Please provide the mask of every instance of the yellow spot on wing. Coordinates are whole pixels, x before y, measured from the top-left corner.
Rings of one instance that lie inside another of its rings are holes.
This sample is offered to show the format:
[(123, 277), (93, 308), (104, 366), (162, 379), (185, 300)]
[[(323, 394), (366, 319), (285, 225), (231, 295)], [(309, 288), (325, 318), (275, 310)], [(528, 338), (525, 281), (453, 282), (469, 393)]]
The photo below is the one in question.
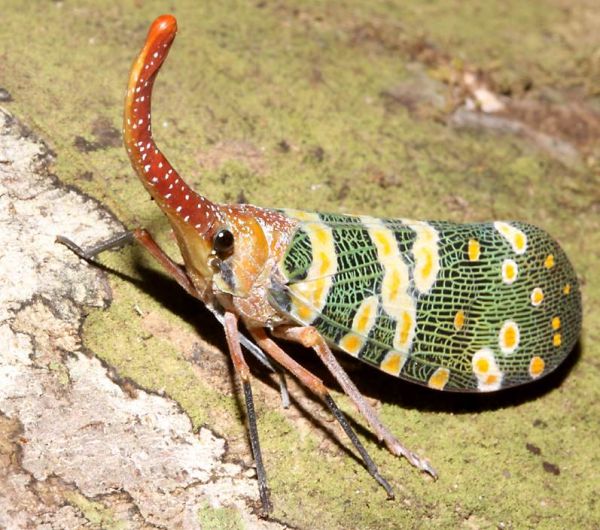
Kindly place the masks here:
[(373, 235), (374, 238), (377, 242), (377, 246), (380, 253), (382, 257), (388, 257), (394, 255), (394, 247), (396, 247), (395, 242), (390, 238), (390, 234), (384, 230), (374, 230)]
[(563, 290), (563, 294), (565, 295), (569, 295), (571, 291), (571, 286), (568, 282), (564, 287)]
[(318, 214), (286, 210), (286, 214), (291, 215), (291, 211), (297, 219), (306, 219), (302, 227), (309, 237), (312, 253), (312, 262), (309, 268), (305, 279), (296, 283), (291, 284), (289, 288), (292, 295), (292, 301), (291, 314), (303, 323), (308, 324), (312, 323), (325, 306), (329, 292), (333, 283), (333, 277), (337, 270), (337, 262), (332, 230), (325, 224), (318, 221)]
[(508, 327), (505, 331), (504, 337), (505, 347), (508, 348), (513, 348), (516, 344), (517, 340), (517, 336), (516, 331), (514, 327)]
[(394, 234), (391, 229), (387, 228), (380, 219), (367, 216), (361, 216), (362, 221), (369, 233), (369, 235), (376, 247), (379, 260), (383, 264), (393, 261), (400, 256), (400, 254)]
[(456, 312), (454, 319), (454, 326), (457, 331), (459, 331), (463, 328), (465, 319), (465, 316), (464, 311), (460, 310)]
[(300, 321), (307, 323), (311, 322), (316, 316), (313, 310), (306, 305), (300, 302), (294, 302), (294, 309), (296, 314)]
[(384, 264), (384, 277), (382, 283), (382, 300), (384, 308), (391, 316), (398, 316), (394, 308), (402, 294), (406, 293), (409, 284), (408, 277), (408, 269), (405, 264), (394, 261)]
[(520, 338), (520, 332), (516, 322), (508, 320), (504, 323), (500, 330), (499, 337), (499, 344), (501, 351), (505, 354), (513, 353), (518, 347)]
[(489, 360), (485, 358), (479, 358), (475, 363), (476, 371), (482, 374), (486, 374), (488, 372), (490, 365)]
[(502, 383), (503, 374), (499, 369), (491, 349), (489, 348), (482, 348), (475, 353), (472, 358), (472, 364), (473, 372), (478, 381), (478, 389), (481, 391), (493, 391), (499, 389)]
[(325, 252), (321, 252), (320, 255), (321, 266), (320, 267), (320, 274), (323, 275), (327, 274), (331, 269), (331, 262), (329, 257)]
[(375, 218), (363, 216), (361, 219), (369, 233), (371, 239), (377, 250), (377, 257), (384, 270), (381, 292), (382, 307), (386, 313), (396, 321), (396, 327), (393, 342), (394, 348), (400, 352), (407, 353), (414, 337), (416, 328), (416, 303), (408, 291), (410, 284), (409, 270), (400, 253), (393, 231), (385, 226), (381, 220)]
[(478, 261), (480, 256), (480, 245), (478, 241), (474, 239), (470, 239), (468, 243), (468, 256), (470, 261)]
[(356, 356), (364, 344), (368, 335), (375, 324), (377, 314), (378, 296), (372, 296), (366, 298), (362, 301), (353, 318), (352, 330), (342, 337), (338, 345), (345, 351)]
[(399, 271), (397, 267), (390, 267), (389, 271), (386, 275), (384, 279), (383, 286), (383, 291), (385, 292), (390, 303), (394, 303), (398, 298), (400, 294), (402, 286), (402, 282)]
[(364, 338), (360, 337), (353, 333), (348, 333), (340, 340), (339, 345), (341, 349), (354, 356), (357, 356), (364, 343)]
[(553, 337), (553, 344), (555, 347), (559, 347), (561, 345), (562, 341), (561, 334), (559, 333), (555, 333)]
[(420, 272), (423, 277), (427, 277), (431, 275), (431, 272), (433, 268), (433, 258), (430, 249), (423, 249), (420, 253), (422, 261), (421, 271)]
[(388, 373), (392, 375), (398, 376), (401, 370), (405, 360), (402, 355), (398, 352), (392, 350), (386, 354), (386, 356), (382, 362), (380, 366), (381, 370)]
[(535, 287), (531, 293), (531, 304), (534, 306), (539, 306), (542, 302), (544, 298), (544, 295), (542, 289), (538, 287)]
[(368, 334), (375, 323), (378, 303), (378, 296), (372, 296), (364, 299), (359, 307), (353, 320), (353, 329), (361, 334)]
[(515, 248), (515, 252), (519, 254), (521, 254), (525, 251), (526, 247), (526, 237), (524, 233), (520, 231), (517, 231), (514, 235), (514, 241), (513, 245)]
[(517, 263), (513, 260), (509, 259), (504, 259), (502, 266), (502, 278), (504, 283), (508, 285), (514, 283), (517, 278), (518, 274), (518, 267)]
[(402, 346), (406, 347), (411, 331), (413, 327), (413, 319), (408, 311), (404, 311), (402, 315), (400, 326), (399, 341)]
[(503, 222), (495, 222), (494, 225), (497, 230), (503, 235), (506, 237), (510, 234), (511, 230), (512, 227), (507, 223)]
[(555, 260), (553, 254), (549, 254), (546, 258), (544, 262), (544, 266), (548, 269), (551, 269), (555, 264)]
[(416, 318), (414, 302), (409, 295), (404, 295), (395, 309), (395, 315), (397, 315), (397, 319), (393, 342), (393, 347), (401, 352), (406, 353), (408, 352), (413, 341), (416, 330)]
[(559, 316), (557, 316), (553, 318), (551, 323), (552, 327), (554, 330), (558, 330), (559, 329), (561, 325), (561, 321)]
[(429, 379), (428, 383), (428, 387), (439, 390), (443, 390), (447, 383), (449, 379), (449, 370), (446, 368), (440, 367), (433, 373)]
[(529, 368), (529, 372), (530, 376), (534, 379), (540, 377), (543, 372), (545, 367), (545, 363), (543, 359), (538, 356), (533, 356), (530, 362)]
[(525, 233), (508, 223), (500, 221), (494, 222), (494, 226), (499, 233), (509, 242), (515, 253), (520, 255), (525, 253), (527, 246), (527, 237)]
[(325, 292), (328, 287), (330, 282), (327, 282), (327, 278), (320, 278), (314, 281), (312, 285), (313, 287), (311, 299), (312, 299), (313, 304), (321, 309), (324, 305), (326, 298), (327, 293)]
[(492, 385), (494, 385), (499, 379), (499, 375), (494, 373), (490, 374), (488, 374), (485, 378), (485, 384), (489, 386)]
[(360, 316), (356, 326), (357, 331), (363, 335), (366, 331), (369, 319), (370, 319), (370, 314), (366, 311), (364, 314)]
[(331, 235), (331, 230), (324, 225), (320, 226), (316, 224), (310, 224), (313, 228), (314, 232), (313, 231), (314, 236), (320, 245), (326, 246), (328, 242)]
[(415, 260), (414, 271), (414, 280), (415, 286), (420, 293), (427, 293), (431, 288), (435, 282), (440, 268), (438, 247), (439, 235), (437, 231), (432, 226), (425, 222), (419, 221), (402, 220), (405, 224), (415, 231), (416, 238), (412, 248), (412, 252)]

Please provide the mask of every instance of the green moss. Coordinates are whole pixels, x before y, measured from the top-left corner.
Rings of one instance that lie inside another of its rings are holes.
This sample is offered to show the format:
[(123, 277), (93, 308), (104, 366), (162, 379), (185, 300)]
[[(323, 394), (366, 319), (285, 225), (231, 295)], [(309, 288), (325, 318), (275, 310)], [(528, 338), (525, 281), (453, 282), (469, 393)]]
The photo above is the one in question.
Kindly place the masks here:
[[(596, 165), (568, 169), (532, 149), (525, 140), (511, 136), (465, 133), (448, 127), (439, 108), (419, 120), (400, 104), (390, 105), (382, 95), (415, 75), (409, 63), (422, 61), (425, 74), (445, 80), (465, 65), (482, 68), (501, 90), (520, 95), (527, 87), (565, 99), (577, 87), (584, 95), (598, 89), (598, 9), (589, 1), (482, 2), (450, 0), (426, 2), (303, 1), (301, 5), (255, 2), (218, 3), (183, 0), (174, 5), (181, 32), (156, 86), (155, 132), (164, 151), (189, 182), (215, 200), (236, 200), (242, 190), (248, 201), (263, 205), (469, 221), (490, 218), (516, 218), (539, 224), (561, 240), (584, 281), (585, 325), (579, 359), (565, 379), (487, 399), (475, 396), (447, 397), (409, 386), (368, 368), (351, 365), (353, 377), (368, 397), (382, 401), (381, 416), (406, 445), (429, 457), (441, 476), (434, 483), (383, 451), (361, 427), (359, 435), (395, 488), (398, 500), (389, 502), (364, 469), (321, 429), (328, 428), (347, 446), (341, 432), (326, 421), (310, 422), (319, 407), (299, 393), (302, 412), (281, 410), (276, 390), (256, 382), (259, 423), (277, 518), (299, 527), (339, 528), (458, 527), (592, 527), (600, 518), (597, 437), (599, 389), (598, 345), (600, 282), (596, 271), (600, 241), (597, 219), (600, 183)], [(128, 68), (145, 35), (149, 22), (165, 8), (158, 2), (119, 4), (89, 0), (85, 2), (5, 2), (0, 37), (4, 85), (14, 98), (7, 107), (48, 141), (58, 155), (52, 171), (106, 204), (127, 226), (144, 225), (173, 251), (165, 219), (140, 189), (121, 147), (108, 147), (85, 153), (73, 146), (77, 135), (94, 142), (93, 125), (102, 117), (119, 130)], [(109, 276), (115, 299), (107, 311), (93, 311), (85, 323), (85, 342), (92, 351), (141, 386), (173, 396), (197, 426), (205, 423), (230, 439), (234, 458), (248, 450), (234, 383), (204, 368), (217, 360), (207, 353), (195, 369), (172, 341), (147, 331), (135, 305), (183, 334), (195, 334), (220, 348), (225, 346), (213, 319), (160, 277), (157, 267), (140, 250), (127, 250), (101, 258), (127, 277)], [(540, 448), (540, 456), (529, 451), (527, 443)], [(354, 418), (345, 398), (336, 396)]]
[(238, 512), (230, 508), (213, 508), (208, 505), (201, 507), (198, 513), (198, 518), (201, 528), (208, 530), (243, 530), (243, 523)]
[(58, 382), (62, 385), (66, 387), (68, 386), (70, 382), (69, 373), (66, 367), (63, 363), (55, 362), (50, 362), (48, 366), (49, 370), (54, 371), (58, 376)]
[(92, 526), (106, 530), (124, 530), (129, 528), (129, 522), (117, 519), (113, 511), (107, 508), (100, 502), (92, 501), (80, 494), (75, 492), (66, 493), (67, 501), (73, 506), (80, 510), (83, 515), (89, 522)]

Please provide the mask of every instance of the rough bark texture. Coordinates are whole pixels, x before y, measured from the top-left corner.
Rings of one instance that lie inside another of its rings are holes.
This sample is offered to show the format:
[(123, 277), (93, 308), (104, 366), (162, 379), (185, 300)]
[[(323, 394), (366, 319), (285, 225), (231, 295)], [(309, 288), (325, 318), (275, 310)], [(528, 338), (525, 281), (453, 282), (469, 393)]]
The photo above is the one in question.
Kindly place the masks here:
[[(380, 2), (222, 2), (183, 0), (171, 5), (181, 31), (155, 89), (156, 138), (168, 157), (194, 187), (215, 200), (243, 200), (262, 205), (463, 221), (509, 217), (537, 224), (556, 236), (570, 256), (583, 282), (584, 330), (580, 344), (561, 371), (532, 385), (492, 396), (449, 396), (416, 388), (349, 360), (348, 371), (394, 432), (410, 447), (429, 457), (441, 476), (435, 484), (381, 450), (342, 397), (340, 403), (356, 421), (359, 434), (396, 491), (397, 501), (389, 502), (352, 455), (340, 431), (318, 404), (291, 382), (292, 408), (282, 410), (275, 382), (257, 366), (253, 366), (259, 424), (277, 520), (296, 528), (595, 528), (600, 520), (599, 383), (600, 217), (600, 17), (595, 0)], [(240, 392), (231, 374), (223, 337), (212, 316), (168, 281), (140, 249), (130, 248), (102, 256), (105, 272), (81, 262), (53, 240), (60, 233), (88, 245), (127, 227), (143, 225), (173, 252), (167, 224), (131, 172), (119, 133), (127, 71), (153, 18), (165, 8), (160, 2), (4, 2), (0, 30), (0, 93), (1, 117), (0, 156), (0, 528), (231, 528), (276, 526), (253, 516), (257, 496)], [(296, 358), (332, 384), (310, 354), (292, 348)]]
[(54, 238), (63, 231), (77, 234), (85, 242), (100, 240), (123, 228), (97, 202), (63, 186), (46, 170), (53, 157), (46, 146), (22, 128), (8, 113), (0, 110), (0, 248), (0, 268), (2, 275), (0, 330), (0, 427), (2, 434), (0, 489), (0, 528), (144, 528), (201, 528), (199, 510), (235, 506), (229, 519), (258, 528), (278, 527), (258, 521), (249, 510), (256, 497), (256, 482), (244, 476), (244, 469), (237, 464), (224, 462), (225, 441), (204, 427), (196, 435), (188, 418), (172, 400), (139, 390), (126, 391), (111, 379), (109, 370), (83, 346), (81, 332), (86, 310), (108, 307), (112, 294), (104, 272), (84, 264)]

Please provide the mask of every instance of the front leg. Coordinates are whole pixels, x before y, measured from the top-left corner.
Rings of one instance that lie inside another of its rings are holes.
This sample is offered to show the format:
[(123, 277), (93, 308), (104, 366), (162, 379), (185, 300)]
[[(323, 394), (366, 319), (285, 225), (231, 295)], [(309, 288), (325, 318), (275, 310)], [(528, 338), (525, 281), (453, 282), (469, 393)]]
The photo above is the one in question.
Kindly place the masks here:
[(139, 228), (119, 234), (107, 240), (103, 241), (88, 249), (83, 249), (71, 240), (63, 236), (57, 236), (56, 241), (65, 245), (81, 258), (89, 262), (93, 262), (98, 255), (105, 251), (119, 248), (137, 241), (158, 261), (169, 275), (187, 292), (194, 297), (199, 298), (199, 294), (186, 273), (185, 269), (172, 260), (159, 246), (148, 231), (142, 228)]
[(423, 459), (403, 445), (378, 418), (377, 414), (365, 399), (341, 366), (331, 351), (327, 343), (315, 328), (309, 326), (305, 327), (283, 327), (277, 328), (273, 331), (274, 335), (284, 339), (299, 343), (308, 348), (314, 349), (325, 365), (340, 385), (370, 426), (380, 441), (383, 440), (390, 452), (397, 456), (404, 456), (412, 465), (436, 478), (437, 474), (427, 461)]
[(229, 312), (225, 312), (224, 327), (229, 350), (234, 367), (242, 382), (244, 393), (247, 413), (248, 427), (252, 451), (255, 460), (259, 491), (263, 512), (263, 516), (267, 516), (272, 510), (272, 505), (269, 496), (266, 473), (263, 462), (260, 446), (250, 378), (250, 372), (242, 353), (239, 340), (237, 315)]

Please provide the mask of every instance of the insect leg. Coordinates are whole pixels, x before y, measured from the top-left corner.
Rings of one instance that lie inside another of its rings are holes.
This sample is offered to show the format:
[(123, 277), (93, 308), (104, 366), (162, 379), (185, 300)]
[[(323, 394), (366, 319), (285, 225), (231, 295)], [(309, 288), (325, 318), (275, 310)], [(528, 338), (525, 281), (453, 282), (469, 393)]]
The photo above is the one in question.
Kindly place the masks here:
[(225, 312), (224, 317), (224, 327), (229, 350), (234, 367), (242, 382), (245, 398), (251, 446), (256, 465), (258, 483), (260, 496), (264, 514), (265, 515), (272, 511), (272, 507), (269, 497), (266, 474), (262, 459), (252, 393), (249, 368), (245, 361), (242, 353), (238, 335), (237, 318), (233, 313)]
[[(241, 345), (267, 368), (276, 373), (278, 380), (283, 408), (290, 408), (290, 400), (284, 373), (280, 366), (273, 364), (269, 358), (258, 346), (242, 333), (238, 331), (238, 334)], [(208, 305), (206, 307), (210, 310), (218, 321), (225, 327), (225, 318), (224, 314), (212, 306)]]
[(97, 255), (104, 251), (118, 248), (131, 243), (136, 240), (145, 248), (150, 252), (150, 253), (177, 282), (181, 286), (191, 295), (198, 298), (198, 293), (183, 268), (172, 260), (158, 245), (148, 231), (141, 228), (136, 229), (119, 234), (90, 248), (85, 250), (69, 239), (63, 236), (57, 236), (56, 241), (65, 245), (80, 257), (88, 261), (93, 261)]
[(331, 397), (327, 389), (320, 379), (319, 379), (286, 354), (274, 341), (267, 336), (264, 330), (255, 328), (250, 328), (250, 333), (260, 347), (281, 365), (286, 368), (294, 375), (311, 391), (323, 399), (332, 414), (339, 423), (360, 455), (368, 471), (375, 479), (386, 491), (388, 498), (393, 499), (394, 495), (393, 491), (386, 479), (382, 477), (376, 465), (358, 438), (342, 412)]
[(379, 419), (375, 411), (368, 404), (360, 392), (340, 365), (327, 344), (315, 328), (309, 327), (282, 327), (274, 330), (275, 335), (285, 339), (300, 343), (306, 347), (314, 349), (330, 372), (336, 379), (342, 388), (371, 427), (379, 440), (383, 440), (390, 452), (395, 455), (405, 457), (412, 465), (436, 478), (437, 474), (427, 461), (408, 449), (395, 437)]
[(133, 231), (126, 231), (99, 243), (92, 247), (85, 250), (68, 238), (60, 235), (56, 236), (56, 241), (66, 246), (81, 258), (87, 261), (91, 261), (99, 254), (104, 251), (120, 248), (133, 242), (135, 238), (134, 239)]

